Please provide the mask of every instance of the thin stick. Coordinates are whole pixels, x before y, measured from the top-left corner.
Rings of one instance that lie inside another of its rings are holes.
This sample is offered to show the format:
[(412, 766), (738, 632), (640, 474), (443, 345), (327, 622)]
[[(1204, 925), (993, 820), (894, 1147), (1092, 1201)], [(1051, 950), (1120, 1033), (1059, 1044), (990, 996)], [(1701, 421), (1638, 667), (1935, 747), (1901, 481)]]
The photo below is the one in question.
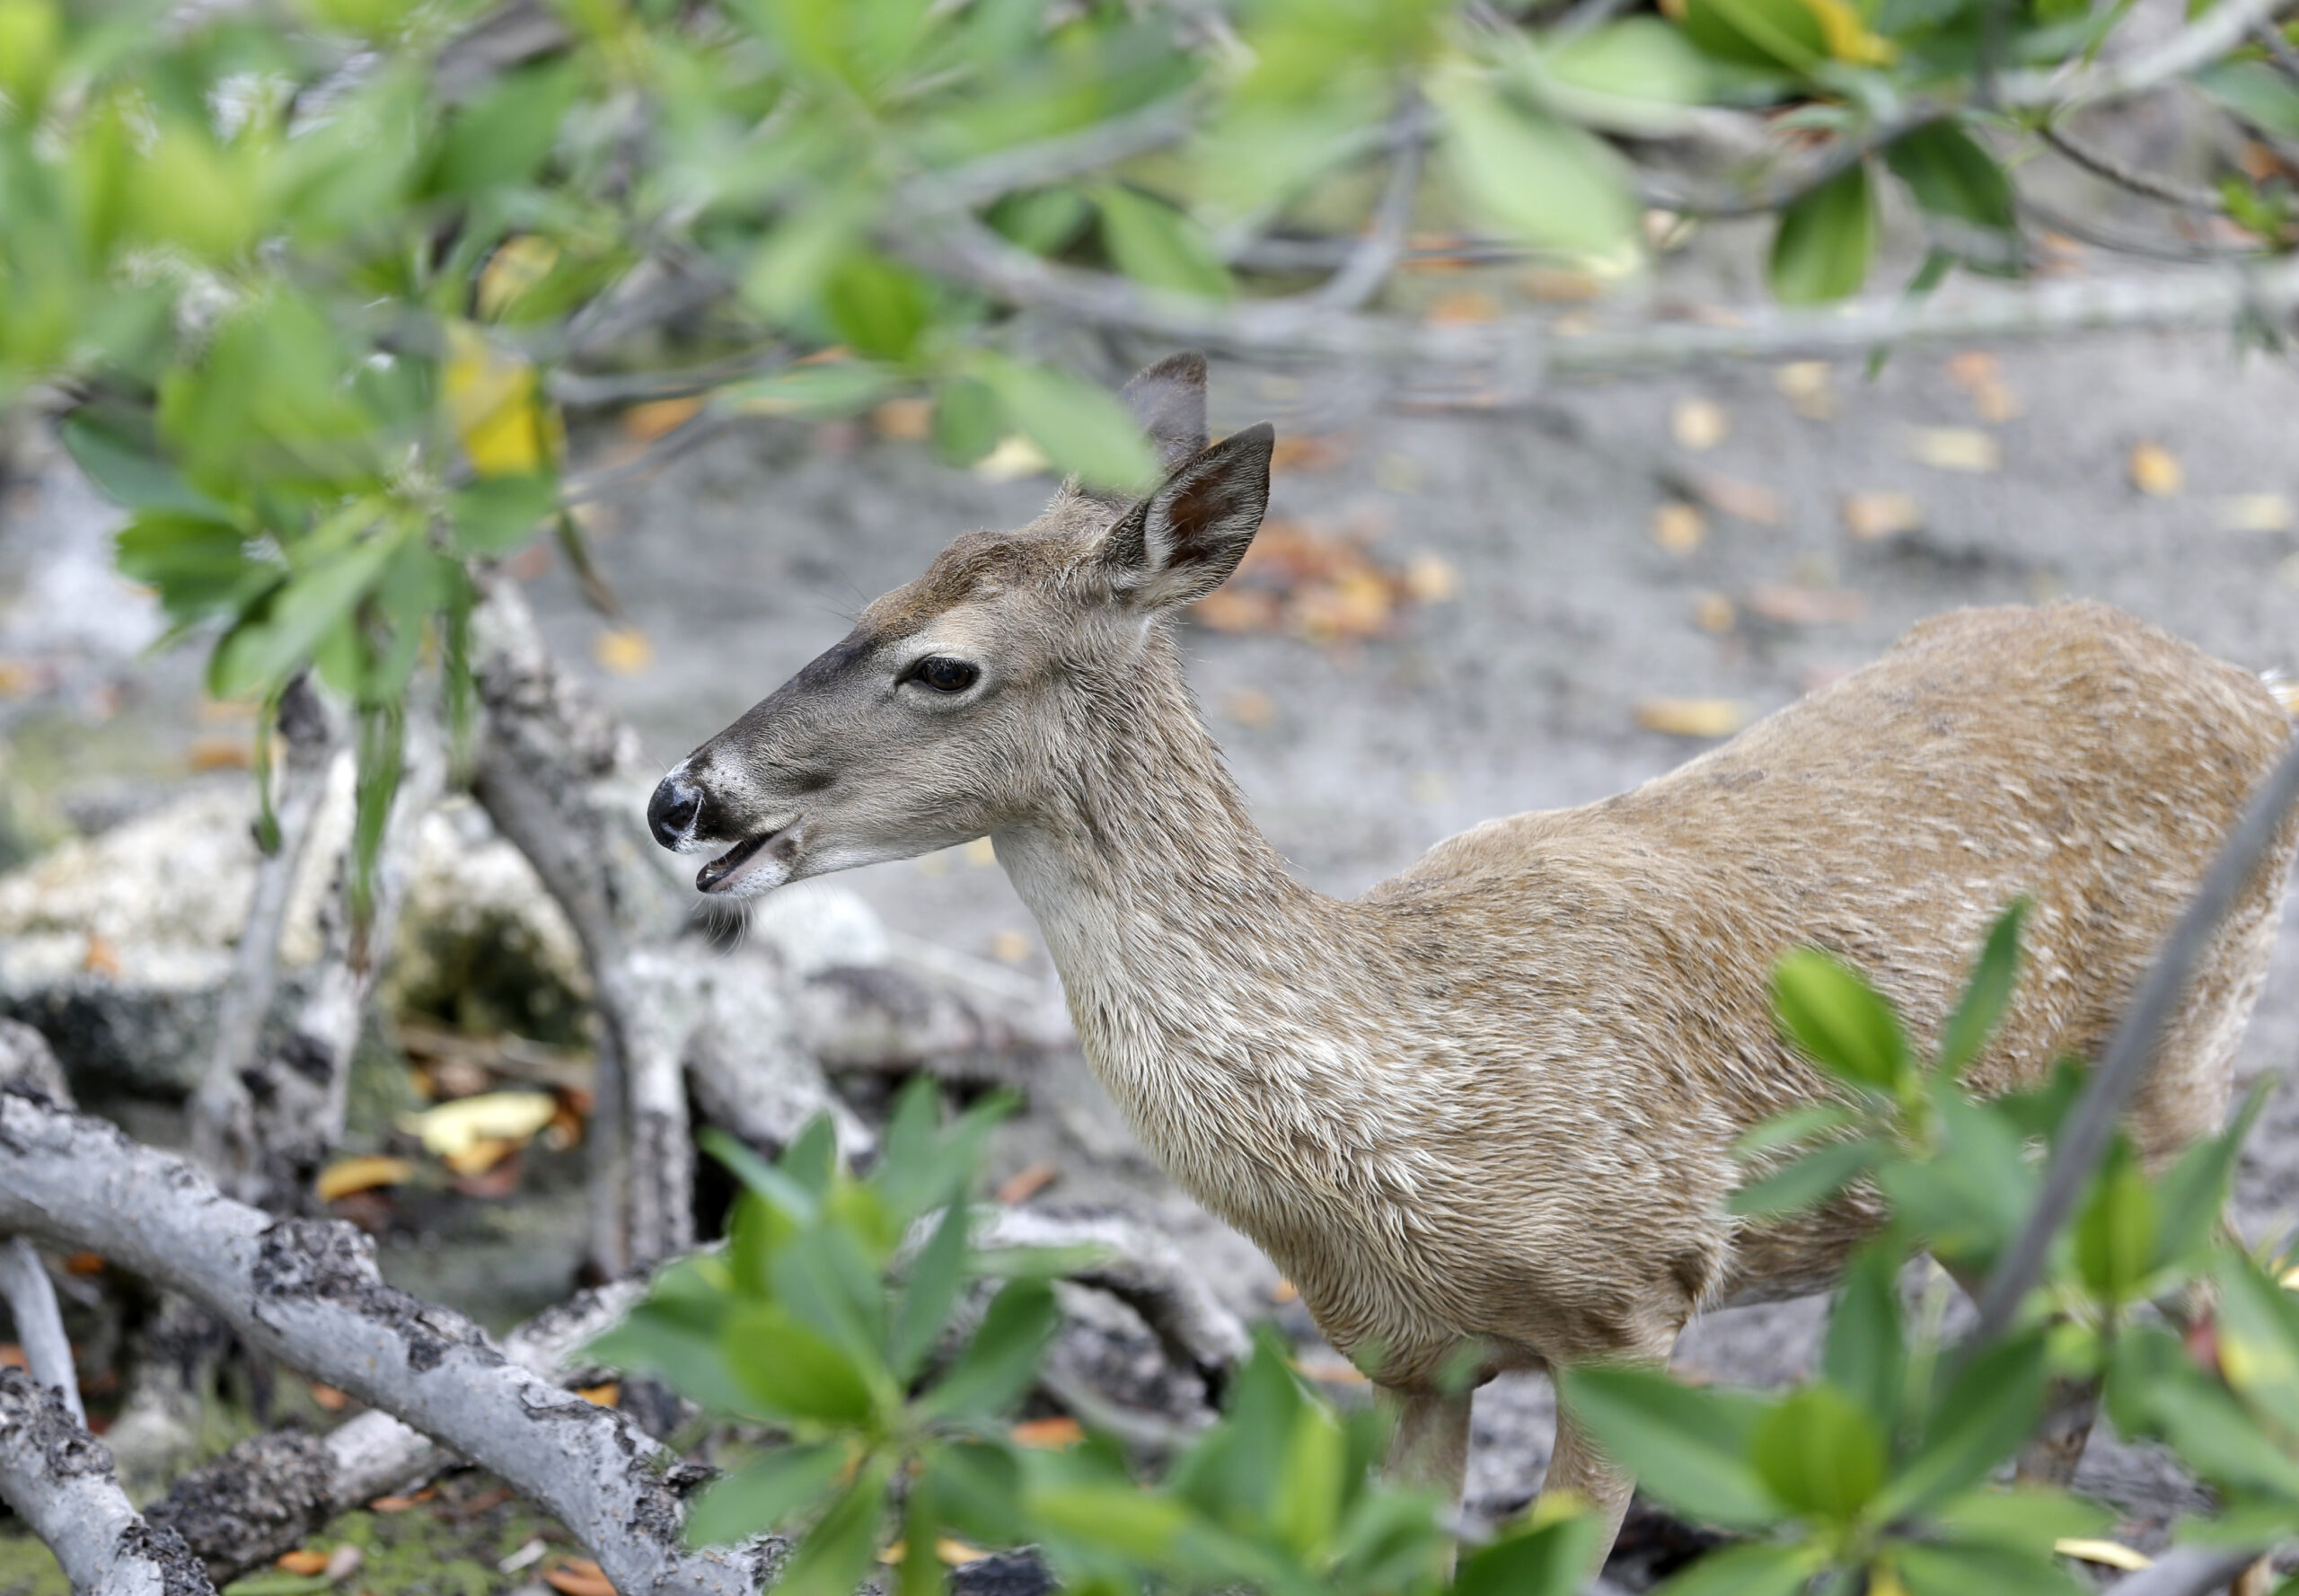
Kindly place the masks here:
[(32, 1245), (20, 1237), (0, 1245), (0, 1296), (7, 1301), (31, 1376), (40, 1385), (58, 1391), (64, 1406), (76, 1423), (85, 1424), (86, 1415), (79, 1392), (73, 1354), (63, 1327), (53, 1283)]

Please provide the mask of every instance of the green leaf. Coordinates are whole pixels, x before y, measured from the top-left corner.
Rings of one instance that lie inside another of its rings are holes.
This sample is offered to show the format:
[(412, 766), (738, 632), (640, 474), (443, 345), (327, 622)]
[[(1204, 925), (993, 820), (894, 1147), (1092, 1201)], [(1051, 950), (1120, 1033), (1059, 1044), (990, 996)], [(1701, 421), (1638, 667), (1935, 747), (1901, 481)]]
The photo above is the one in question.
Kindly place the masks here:
[(2023, 1336), (1986, 1349), (1956, 1372), (1933, 1401), (1923, 1436), (1913, 1455), (1884, 1490), (1875, 1510), (1878, 1517), (1892, 1518), (1923, 1511), (1931, 1504), (1969, 1489), (2013, 1452), (2029, 1435), (2043, 1406), (2048, 1378), (2045, 1344), (2041, 1336)]
[(1866, 280), (1879, 234), (1876, 208), (1866, 163), (1854, 165), (1797, 199), (1780, 215), (1769, 260), (1768, 279), (1775, 297), (1787, 305), (1810, 305), (1828, 303), (1855, 293)]
[[(251, 695), (270, 688), (306, 663), (322, 638), (366, 597), (410, 530), (402, 524), (368, 537), (293, 576), (271, 593), (261, 611), (246, 618), (220, 641), (210, 661), (209, 685), (212, 695), (226, 699)], [(337, 527), (372, 527), (382, 516), (381, 507), (364, 500), (338, 514)]]
[(1451, 1596), (1570, 1596), (1581, 1587), (1596, 1548), (1599, 1523), (1588, 1513), (1575, 1513), (1539, 1525), (1510, 1531), (1464, 1556), (1451, 1590)]
[(970, 465), (991, 453), (1004, 427), (1004, 417), (994, 392), (985, 384), (971, 377), (957, 377), (945, 384), (938, 393), (933, 421), (933, 437), (943, 460), (956, 466)]
[(559, 505), (559, 482), (554, 473), (541, 472), (531, 474), (507, 474), (480, 478), (450, 495), (449, 512), (458, 551), (470, 556), (481, 557), (506, 553), (524, 544)]
[(990, 1545), (1012, 1544), (1029, 1539), (1033, 1533), (1023, 1512), (1023, 1476), (1011, 1447), (1002, 1442), (964, 1441), (933, 1445), (928, 1455), (925, 1475), (950, 1528), (962, 1535)]
[(1958, 248), (1956, 252), (1975, 267), (2003, 272), (2014, 271), (2020, 263), (2016, 210), (2010, 181), (1995, 159), (1955, 122), (1944, 119), (1923, 125), (1894, 141), (1884, 152), (1887, 163), (1927, 215), (1950, 221), (1978, 234), (1978, 249)]
[(1311, 1563), (1321, 1559), (1338, 1526), (1348, 1482), (1346, 1475), (1347, 1445), (1343, 1430), (1332, 1410), (1321, 1405), (1304, 1405), (1295, 1420), (1279, 1476), (1269, 1525), (1297, 1556)]
[(535, 67), (506, 72), (498, 76), (469, 107), (454, 115), (440, 136), (427, 183), (431, 191), (445, 196), (480, 196), (528, 181), (551, 152), (581, 85), (575, 71), (557, 61)]
[(947, 1322), (963, 1282), (968, 1254), (969, 1213), (964, 1202), (954, 1201), (911, 1265), (891, 1331), (888, 1360), (895, 1379), (907, 1381), (916, 1372)]
[(699, 1144), (734, 1174), (748, 1190), (801, 1226), (813, 1223), (821, 1205), (817, 1194), (784, 1169), (770, 1164), (747, 1145), (723, 1131), (712, 1127), (705, 1129), (698, 1138)]
[(977, 356), (973, 374), (994, 392), (1006, 411), (1061, 469), (1074, 473), (1090, 486), (1139, 492), (1156, 481), (1156, 464), (1138, 422), (1113, 393), (1058, 371), (986, 353)]
[(824, 286), (824, 304), (834, 330), (856, 352), (876, 360), (902, 361), (911, 357), (933, 315), (933, 298), (929, 286), (909, 269), (872, 253), (860, 252), (849, 256), (828, 278)]
[(778, 1449), (711, 1484), (697, 1501), (686, 1522), (686, 1539), (691, 1546), (727, 1544), (773, 1530), (815, 1503), (835, 1481), (852, 1454), (843, 1442), (827, 1442), (811, 1445), (792, 1445)]
[(782, 1596), (850, 1596), (872, 1563), (885, 1512), (886, 1487), (895, 1465), (894, 1458), (874, 1457), (793, 1551), (773, 1587)]
[(1039, 256), (1055, 254), (1075, 241), (1096, 214), (1094, 207), (1083, 192), (1072, 188), (1052, 188), (1018, 193), (1002, 198), (989, 212), (990, 225), (1017, 246)]
[(1818, 949), (1804, 948), (1790, 952), (1775, 964), (1773, 978), (1773, 1010), (1784, 1034), (1808, 1056), (1844, 1080), (1889, 1092), (1898, 1090), (1910, 1067), (1898, 1022), (1887, 1003), (1860, 974)]
[(310, 1596), (313, 1593), (330, 1589), (335, 1582), (324, 1574), (296, 1574), (276, 1569), (268, 1569), (239, 1578), (222, 1588), (226, 1596)]
[(1699, 104), (1711, 93), (1713, 75), (1706, 61), (1680, 30), (1655, 16), (1632, 16), (1581, 31), (1540, 57), (1537, 87), (1561, 113), (1584, 125), (1630, 135), (1663, 133), (1679, 124), (1683, 108)]
[(1000, 1414), (1028, 1389), (1048, 1342), (1060, 1323), (1060, 1312), (1050, 1286), (1039, 1281), (1010, 1281), (991, 1302), (980, 1328), (965, 1350), (918, 1405), (921, 1416), (944, 1420), (989, 1417)]
[(1831, 1103), (1808, 1104), (1760, 1122), (1737, 1139), (1731, 1149), (1735, 1158), (1746, 1160), (1766, 1152), (1808, 1142), (1825, 1133), (1852, 1126), (1861, 1122), (1861, 1115), (1845, 1105)]
[(1185, 1507), (1176, 1500), (1128, 1485), (1108, 1486), (1091, 1485), (1042, 1488), (1030, 1491), (1026, 1497), (1028, 1519), (1054, 1537), (1114, 1550), (1139, 1560), (1156, 1563), (1169, 1556), (1176, 1541), (1190, 1526), (1190, 1516)]
[(236, 617), (286, 576), (285, 569), (272, 560), (250, 559), (246, 534), (236, 525), (172, 511), (150, 510), (137, 514), (115, 537), (115, 561), (122, 576), (154, 587), (170, 619), (180, 626), (216, 615)]
[(2157, 1246), (2150, 1265), (2157, 1270), (2195, 1260), (2212, 1242), (2225, 1210), (2232, 1177), (2242, 1148), (2265, 1104), (2272, 1077), (2258, 1080), (2220, 1134), (2192, 1145), (2155, 1183)]
[(1828, 1143), (1734, 1192), (1728, 1205), (1732, 1213), (1766, 1218), (1811, 1207), (1833, 1199), (1844, 1186), (1874, 1168), (1883, 1151), (1877, 1142), (1865, 1139), (1855, 1142)]
[(727, 1360), (758, 1410), (782, 1417), (856, 1425), (869, 1421), (876, 1410), (876, 1397), (868, 1380), (853, 1360), (832, 1341), (771, 1304), (743, 1306), (728, 1315), (720, 1342)]
[(1590, 133), (1544, 114), (1518, 109), (1474, 78), (1458, 76), (1431, 89), (1445, 119), (1447, 159), (1454, 180), (1469, 206), (1495, 227), (1537, 248), (1590, 254), (1611, 253), (1634, 242), (1638, 213), (1627, 172), (1616, 151)]
[(2193, 73), (2193, 81), (2211, 97), (2264, 132), (2283, 138), (2299, 140), (2299, 88), (2275, 66), (2264, 60), (2223, 60)]
[(1897, 1433), (1908, 1362), (1901, 1323), (1898, 1278), (1900, 1251), (1889, 1246), (1870, 1246), (1855, 1255), (1831, 1311), (1822, 1354), (1822, 1371), (1827, 1380), (1861, 1406), (1881, 1435), (1889, 1437)]
[(1873, 1420), (1850, 1398), (1829, 1384), (1810, 1386), (1787, 1397), (1761, 1421), (1753, 1436), (1751, 1458), (1771, 1494), (1792, 1509), (1838, 1523), (1848, 1523), (1868, 1504), (1884, 1482), (1887, 1463), (1884, 1435)]
[(2030, 904), (2026, 898), (2015, 899), (1991, 927), (1971, 976), (1954, 1012), (1942, 1030), (1938, 1054), (1938, 1071), (1949, 1079), (1957, 1079), (1980, 1054), (2008, 1006), (2016, 981), (2021, 929)]
[(1162, 199), (1113, 183), (1097, 186), (1091, 192), (1099, 214), (1102, 242), (1121, 271), (1147, 287), (1224, 300), (1234, 293), (1234, 284), (1212, 242), (1192, 218)]
[(1900, 1543), (1891, 1554), (1904, 1584), (1913, 1596), (2088, 1596), (2092, 1587), (2074, 1579), (2048, 1551), (2026, 1552), (1995, 1544)]
[(2299, 1433), (2299, 1300), (2242, 1256), (2230, 1252), (2216, 1273), (2221, 1309), (2217, 1327), (2219, 1362), (2229, 1383), (2288, 1432)]
[(1659, 1596), (1796, 1596), (1824, 1564), (1826, 1554), (1815, 1548), (1795, 1544), (1757, 1543), (1729, 1546), (1712, 1552), (1659, 1588)]
[(876, 403), (901, 387), (901, 377), (885, 366), (865, 361), (839, 360), (792, 366), (771, 375), (730, 385), (718, 391), (718, 401), (751, 414), (824, 419), (850, 415)]
[(1800, 0), (1684, 0), (1681, 25), (1690, 41), (1715, 58), (1746, 67), (1809, 73), (1827, 58), (1828, 40), (1817, 10)]
[(1928, 1513), (1929, 1521), (1949, 1539), (2027, 1548), (2048, 1552), (2057, 1539), (2101, 1537), (2109, 1532), (2118, 1515), (2101, 1505), (2057, 1491), (2015, 1484), (2009, 1489), (1980, 1489), (1937, 1504)]
[(1564, 1371), (1559, 1379), (1565, 1407), (1607, 1453), (1634, 1476), (1650, 1494), (1695, 1518), (1731, 1527), (1761, 1530), (1775, 1522), (1781, 1506), (1752, 1464), (1750, 1453), (1757, 1427), (1770, 1410), (1768, 1405), (1747, 1395), (1684, 1387), (1656, 1372), (1623, 1368), (1587, 1368)]
[(2093, 1297), (2110, 1309), (2121, 1307), (2141, 1292), (2157, 1248), (2157, 1217), (2154, 1195), (2125, 1138), (2118, 1134), (2072, 1228), (2073, 1253), (2079, 1278)]
[(67, 452), (100, 490), (119, 506), (139, 512), (169, 512), (186, 518), (214, 522), (228, 521), (228, 512), (214, 499), (189, 486), (173, 464), (163, 457), (155, 442), (137, 438), (135, 428), (124, 420), (116, 424), (86, 410), (67, 417), (59, 429)]

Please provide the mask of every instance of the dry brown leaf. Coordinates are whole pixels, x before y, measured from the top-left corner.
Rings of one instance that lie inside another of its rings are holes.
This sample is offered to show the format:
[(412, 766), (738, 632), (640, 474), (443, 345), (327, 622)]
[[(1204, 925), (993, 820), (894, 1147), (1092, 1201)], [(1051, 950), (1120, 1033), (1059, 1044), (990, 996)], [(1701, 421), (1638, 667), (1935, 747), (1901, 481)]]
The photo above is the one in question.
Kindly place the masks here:
[(42, 673), (34, 666), (15, 659), (0, 659), (0, 697), (17, 698), (30, 693), (40, 684)]
[(1907, 453), (1912, 459), (1934, 470), (1976, 474), (1989, 473), (2000, 469), (2002, 462), (2000, 444), (1993, 436), (1977, 428), (1947, 427), (1915, 428), (1907, 438)]
[(353, 1193), (403, 1184), (413, 1172), (413, 1166), (407, 1160), (380, 1155), (363, 1155), (338, 1159), (322, 1169), (314, 1180), (314, 1192), (319, 1200), (325, 1204)]
[(1974, 386), (1970, 395), (1975, 410), (1982, 420), (1990, 424), (2002, 424), (2015, 419), (2024, 412), (2024, 405), (2014, 390), (2003, 382), (1989, 382)]
[(1484, 324), (1499, 320), (1502, 313), (1501, 304), (1493, 295), (1478, 289), (1462, 289), (1449, 292), (1439, 296), (1423, 313), (1423, 322), (1431, 326)]
[(1730, 431), (1730, 420), (1722, 407), (1704, 398), (1688, 396), (1678, 399), (1670, 413), (1670, 433), (1678, 445), (1691, 452), (1705, 452), (1722, 443)]
[(190, 770), (196, 772), (220, 770), (247, 769), (252, 763), (252, 753), (246, 741), (240, 738), (204, 737), (194, 741), (187, 752), (187, 762)]
[(82, 1277), (100, 1276), (106, 1268), (105, 1261), (101, 1255), (91, 1251), (80, 1251), (67, 1254), (64, 1261), (66, 1273)]
[(1451, 563), (1438, 555), (1424, 553), (1414, 557), (1406, 567), (1404, 582), (1406, 592), (1415, 602), (1425, 604), (1447, 602), (1454, 597), (1458, 589), (1458, 575)]
[(1021, 965), (1030, 957), (1032, 948), (1028, 936), (1017, 930), (1005, 930), (994, 933), (989, 941), (991, 957), (1000, 962), (1011, 965)]
[(621, 1391), (620, 1381), (610, 1381), (596, 1385), (576, 1389), (576, 1394), (596, 1406), (612, 1407), (618, 1404)]
[(117, 978), (121, 973), (121, 964), (116, 949), (110, 942), (98, 934), (92, 932), (88, 934), (82, 968), (87, 973), (108, 978)]
[(1545, 303), (1586, 303), (1601, 297), (1605, 290), (1603, 280), (1590, 271), (1549, 266), (1533, 266), (1520, 274), (1519, 281), (1528, 298)]
[(1736, 609), (1731, 600), (1722, 593), (1704, 592), (1696, 599), (1693, 614), (1695, 623), (1704, 630), (1718, 634), (1731, 630), (1737, 620)]
[(275, 1561), (275, 1566), (289, 1574), (306, 1576), (321, 1574), (327, 1568), (329, 1554), (312, 1548), (299, 1548), (281, 1555)]
[(873, 410), (871, 418), (873, 428), (880, 436), (891, 440), (911, 442), (923, 441), (931, 436), (934, 410), (933, 401), (921, 397), (911, 396), (888, 400)]
[(1841, 507), (1842, 518), (1848, 532), (1855, 538), (1870, 542), (1915, 531), (1923, 526), (1924, 516), (1921, 504), (1914, 495), (1899, 490), (1856, 491), (1845, 496)]
[(652, 442), (687, 422), (700, 411), (704, 401), (698, 397), (680, 397), (639, 403), (623, 411), (619, 419), (620, 430), (630, 439), (641, 443)]
[(1945, 362), (1945, 369), (1951, 381), (1969, 391), (2002, 380), (2000, 358), (1994, 352), (1984, 350), (1967, 350), (1953, 355)]
[(615, 675), (632, 675), (642, 674), (651, 666), (653, 657), (652, 644), (643, 632), (634, 628), (615, 628), (601, 632), (594, 641), (594, 655), (601, 666)]
[(414, 1507), (435, 1498), (437, 1493), (436, 1487), (427, 1486), (410, 1494), (395, 1494), (374, 1498), (366, 1504), (368, 1511), (385, 1513), (395, 1513), (409, 1511)]
[(1282, 1306), (1299, 1301), (1299, 1289), (1289, 1280), (1281, 1278), (1273, 1285), (1268, 1293), (1270, 1301), (1274, 1304)]
[(1270, 466), (1273, 473), (1297, 471), (1319, 471), (1332, 468), (1346, 458), (1347, 450), (1343, 441), (1334, 436), (1311, 434), (1288, 434), (1279, 437), (1273, 447)]
[(1705, 516), (1697, 506), (1680, 500), (1669, 500), (1657, 507), (1652, 515), (1651, 535), (1658, 545), (1674, 554), (1689, 554), (1697, 549), (1705, 539), (1707, 528)]
[(1779, 525), (1784, 519), (1784, 510), (1779, 495), (1772, 489), (1733, 478), (1704, 474), (1694, 480), (1691, 485), (1702, 501), (1716, 512), (1758, 525)]
[(0, 1367), (23, 1369), (28, 1367), (28, 1358), (20, 1343), (0, 1343)]
[(1370, 1384), (1369, 1377), (1352, 1364), (1337, 1357), (1298, 1360), (1293, 1366), (1303, 1378), (1320, 1383), (1361, 1386)]
[(1026, 1167), (1000, 1184), (994, 1195), (996, 1202), (1009, 1205), (1019, 1205), (1059, 1179), (1061, 1172), (1059, 1167), (1051, 1161), (1040, 1160)]
[(2281, 493), (2267, 492), (2224, 496), (2215, 505), (2215, 521), (2221, 530), (2234, 533), (2274, 533), (2290, 530), (2295, 521), (2293, 500)]
[[(515, 1150), (551, 1123), (558, 1110), (558, 1101), (551, 1094), (533, 1091), (503, 1091), (462, 1098), (418, 1112), (398, 1116), (398, 1128), (418, 1137), (426, 1150), (463, 1174), (491, 1167), (506, 1151)], [(458, 1160), (481, 1143), (506, 1144), (470, 1168)]]
[(594, 1560), (568, 1556), (543, 1572), (544, 1582), (563, 1596), (615, 1596), (615, 1588)]
[(1276, 630), (1282, 617), (1281, 604), (1273, 594), (1225, 585), (1192, 606), (1190, 613), (1198, 622), (1216, 631), (1238, 634)]
[(1016, 1424), (1009, 1433), (1017, 1444), (1047, 1450), (1061, 1450), (1084, 1441), (1083, 1429), (1075, 1419), (1068, 1416), (1053, 1416)]
[(1270, 694), (1258, 689), (1243, 688), (1231, 690), (1224, 697), (1224, 710), (1229, 717), (1241, 725), (1258, 729), (1266, 727), (1274, 723), (1277, 714), (1276, 703)]
[(1746, 608), (1765, 619), (1784, 624), (1802, 625), (1848, 623), (1863, 618), (1867, 612), (1865, 595), (1853, 590), (1787, 585), (1762, 585), (1751, 589), (1745, 596)]
[(1696, 737), (1724, 737), (1736, 733), (1746, 721), (1742, 708), (1732, 701), (1716, 698), (1657, 697), (1640, 701), (1635, 709), (1635, 720), (1642, 728), (1672, 735)]
[(2134, 488), (2149, 497), (2166, 498), (2179, 494), (2184, 484), (2184, 471), (2178, 458), (2168, 449), (2150, 440), (2133, 445), (2127, 459), (2128, 477)]
[(351, 1401), (348, 1394), (334, 1387), (314, 1381), (307, 1388), (312, 1399), (322, 1411), (332, 1413), (342, 1412)]

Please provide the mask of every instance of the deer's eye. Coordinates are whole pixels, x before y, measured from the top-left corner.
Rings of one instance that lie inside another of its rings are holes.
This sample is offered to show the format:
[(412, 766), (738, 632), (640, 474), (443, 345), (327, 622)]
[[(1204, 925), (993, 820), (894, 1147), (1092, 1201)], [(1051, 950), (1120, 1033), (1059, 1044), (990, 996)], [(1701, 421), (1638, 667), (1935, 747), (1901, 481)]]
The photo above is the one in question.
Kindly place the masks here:
[(957, 694), (972, 685), (980, 678), (979, 667), (968, 662), (948, 657), (932, 656), (921, 660), (914, 666), (910, 678), (938, 692)]

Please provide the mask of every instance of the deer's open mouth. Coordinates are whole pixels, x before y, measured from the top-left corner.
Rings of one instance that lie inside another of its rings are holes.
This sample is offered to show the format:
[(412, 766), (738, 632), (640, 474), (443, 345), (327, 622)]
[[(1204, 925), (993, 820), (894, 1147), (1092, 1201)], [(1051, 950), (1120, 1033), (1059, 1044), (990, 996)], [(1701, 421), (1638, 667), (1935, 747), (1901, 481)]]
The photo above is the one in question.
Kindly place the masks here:
[(764, 831), (744, 841), (702, 867), (695, 877), (696, 889), (706, 894), (724, 893), (732, 889), (752, 868), (769, 845), (790, 829), (787, 824)]

